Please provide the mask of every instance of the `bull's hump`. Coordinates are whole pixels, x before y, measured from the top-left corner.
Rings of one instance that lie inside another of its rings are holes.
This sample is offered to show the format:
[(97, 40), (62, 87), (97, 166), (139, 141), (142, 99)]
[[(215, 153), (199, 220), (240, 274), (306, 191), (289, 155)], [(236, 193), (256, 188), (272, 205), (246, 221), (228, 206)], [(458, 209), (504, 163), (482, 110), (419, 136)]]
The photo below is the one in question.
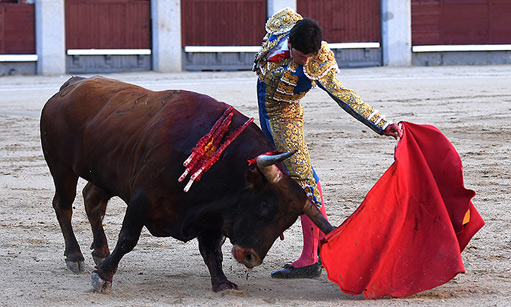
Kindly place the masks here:
[(59, 92), (60, 96), (65, 96), (73, 87), (73, 85), (75, 85), (81, 81), (85, 80), (85, 78), (83, 77), (74, 76), (69, 79), (60, 87)]
[(72, 77), (62, 86), (59, 92), (61, 97), (73, 92), (73, 96), (78, 97), (78, 100), (88, 100), (80, 102), (86, 104), (95, 109), (94, 105), (100, 108), (110, 109), (110, 111), (116, 110), (121, 113), (126, 113), (137, 106), (142, 107), (137, 109), (138, 112), (144, 110), (154, 115), (155, 112), (169, 104), (176, 103), (185, 103), (189, 105), (195, 103), (205, 106), (216, 99), (206, 95), (184, 90), (175, 90), (153, 91), (144, 88), (137, 85), (126, 83), (121, 81), (100, 76), (96, 76), (87, 79), (82, 77)]
[(132, 117), (151, 117), (155, 114), (169, 101), (171, 97), (177, 95), (177, 91), (165, 91), (157, 92), (146, 89), (136, 85), (130, 84), (115, 80), (102, 77), (95, 77), (81, 81), (78, 85), (74, 95), (79, 98), (74, 101), (87, 106), (92, 113), (100, 118), (104, 118), (113, 115), (123, 115), (125, 121)]
[(156, 126), (161, 128), (162, 120), (171, 118), (176, 122), (180, 120), (201, 123), (206, 127), (213, 121), (217, 119), (227, 106), (225, 103), (220, 103), (208, 95), (182, 90), (152, 91), (139, 86), (112, 79), (97, 76), (89, 78), (74, 77), (70, 79), (61, 87), (59, 104), (66, 109), (72, 122), (81, 122), (90, 127), (102, 127), (109, 130), (121, 129), (125, 131), (130, 130), (131, 134), (140, 131), (144, 127)]

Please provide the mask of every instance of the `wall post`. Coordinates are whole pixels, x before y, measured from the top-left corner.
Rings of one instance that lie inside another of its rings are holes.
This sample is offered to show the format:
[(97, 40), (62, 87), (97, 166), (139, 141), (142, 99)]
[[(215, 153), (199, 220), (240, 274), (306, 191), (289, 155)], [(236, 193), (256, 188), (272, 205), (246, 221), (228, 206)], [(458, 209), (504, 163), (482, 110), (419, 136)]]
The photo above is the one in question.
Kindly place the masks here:
[(411, 65), (412, 55), (411, 21), (411, 0), (382, 0), (381, 3), (382, 43), (383, 65), (386, 66), (407, 66)]
[(35, 0), (35, 17), (36, 39), (36, 53), (38, 57), (37, 64), (37, 74), (42, 75), (50, 75), (65, 74), (66, 70), (66, 57), (65, 34), (65, 9), (64, 0)]
[(153, 70), (161, 72), (178, 72), (182, 71), (182, 60), (181, 17), (181, 0), (151, 0), (152, 36), (152, 48)]
[(274, 14), (283, 9), (288, 7), (295, 11), (296, 13), (297, 9), (297, 0), (267, 0), (267, 17), (269, 18), (273, 16)]

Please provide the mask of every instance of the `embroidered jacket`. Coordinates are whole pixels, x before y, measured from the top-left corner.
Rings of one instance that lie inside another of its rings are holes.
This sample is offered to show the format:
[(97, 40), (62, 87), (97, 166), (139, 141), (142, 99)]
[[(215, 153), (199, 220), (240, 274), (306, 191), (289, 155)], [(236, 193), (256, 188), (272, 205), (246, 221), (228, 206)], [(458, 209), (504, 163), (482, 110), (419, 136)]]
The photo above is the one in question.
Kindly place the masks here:
[(333, 53), (329, 48), (327, 43), (323, 41), (320, 51), (304, 66), (296, 64), (291, 58), (285, 58), (277, 62), (268, 61), (267, 57), (283, 40), (287, 40), (291, 29), (298, 20), (303, 17), (288, 8), (277, 13), (267, 21), (265, 27), (267, 32), (263, 40), (262, 46), (255, 58), (253, 69), (261, 81), (265, 83), (273, 94), (273, 103), (296, 101), (302, 98), (312, 87), (317, 86), (324, 90), (347, 112), (379, 134), (383, 134), (383, 130), (391, 123), (381, 113), (362, 101), (358, 94), (351, 90), (344, 87), (342, 83), (337, 79), (338, 66)]

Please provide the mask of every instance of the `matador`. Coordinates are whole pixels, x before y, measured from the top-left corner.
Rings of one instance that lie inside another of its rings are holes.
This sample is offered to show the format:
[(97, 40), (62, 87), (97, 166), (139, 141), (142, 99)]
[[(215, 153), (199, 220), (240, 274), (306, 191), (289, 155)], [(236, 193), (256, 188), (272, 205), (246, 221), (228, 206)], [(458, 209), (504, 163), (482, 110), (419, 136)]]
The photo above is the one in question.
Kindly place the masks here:
[[(344, 86), (337, 78), (338, 66), (333, 53), (322, 39), (321, 29), (313, 19), (305, 18), (288, 8), (277, 13), (265, 23), (266, 34), (263, 39), (262, 46), (255, 58), (253, 69), (258, 76), (257, 89), (260, 123), (262, 129), (268, 139), (273, 142), (277, 150), (284, 152), (298, 150), (295, 154), (284, 162), (289, 175), (300, 184), (326, 217), (325, 208), (319, 179), (312, 166), (308, 148), (303, 133), (303, 109), (299, 100), (313, 87), (320, 87), (344, 110), (379, 134), (397, 137), (402, 135), (401, 129), (372, 107), (361, 100), (358, 94)], [(321, 274), (321, 264), (318, 260), (319, 229), (305, 216), (301, 216), (304, 244), (301, 258), (290, 264), (286, 264), (282, 270), (272, 272), (273, 278), (305, 278), (316, 277)]]

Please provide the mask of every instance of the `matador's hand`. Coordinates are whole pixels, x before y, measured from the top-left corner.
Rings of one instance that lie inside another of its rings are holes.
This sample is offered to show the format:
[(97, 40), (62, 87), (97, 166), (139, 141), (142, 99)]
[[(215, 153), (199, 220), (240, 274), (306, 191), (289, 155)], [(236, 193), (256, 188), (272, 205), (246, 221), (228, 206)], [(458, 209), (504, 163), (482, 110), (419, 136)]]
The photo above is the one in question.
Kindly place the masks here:
[(397, 124), (393, 123), (389, 125), (388, 125), (383, 132), (383, 135), (390, 136), (394, 137), (396, 139), (400, 138), (403, 136), (403, 132), (402, 130)]

